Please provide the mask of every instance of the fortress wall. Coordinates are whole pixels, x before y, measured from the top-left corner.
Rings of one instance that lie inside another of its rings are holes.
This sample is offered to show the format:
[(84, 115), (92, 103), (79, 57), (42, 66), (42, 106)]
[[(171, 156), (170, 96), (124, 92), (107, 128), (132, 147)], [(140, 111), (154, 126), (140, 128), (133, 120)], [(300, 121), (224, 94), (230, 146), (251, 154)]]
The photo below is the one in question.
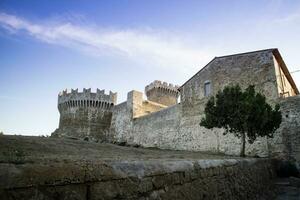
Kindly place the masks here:
[[(288, 98), (287, 98), (285, 102), (282, 105), (284, 112), (283, 111), (284, 122), (283, 120), (284, 131), (282, 131), (283, 137), (284, 139), (288, 139), (285, 143), (288, 155), (293, 159), (297, 160), (299, 164), (299, 169), (300, 167), (300, 95), (297, 96)], [(287, 136), (284, 134), (288, 134)]]
[(72, 89), (69, 93), (66, 89), (58, 95), (58, 108), (60, 115), (59, 128), (51, 135), (59, 137), (71, 137), (81, 139), (87, 139), (98, 140), (102, 141), (106, 139), (106, 135), (109, 130), (111, 122), (112, 112), (112, 108), (116, 102), (117, 94), (110, 91), (109, 94), (105, 94), (105, 91), (97, 89), (96, 92), (91, 92), (91, 89), (86, 89), (84, 88), (82, 92), (78, 92), (78, 89), (74, 90)]
[[(201, 151), (205, 151), (217, 153), (222, 153), (228, 155), (239, 155), (241, 146), (241, 140), (232, 134), (223, 135), (224, 131), (223, 129), (218, 129), (216, 128), (211, 130), (203, 127), (199, 125), (202, 115), (198, 116), (192, 116), (182, 117), (180, 127), (179, 133), (180, 133), (176, 144), (176, 148), (181, 147), (179, 148), (184, 150)], [(268, 151), (267, 140), (264, 138), (259, 138), (252, 144), (246, 143), (246, 155), (264, 157), (268, 156)]]
[(66, 136), (80, 138), (82, 139), (86, 137), (96, 138), (102, 140), (104, 136), (103, 133), (109, 130), (112, 113), (109, 111), (101, 110), (97, 108), (89, 107), (71, 107), (61, 113), (60, 118), (59, 128), (59, 132), (60, 136)]
[(132, 129), (134, 136), (134, 143), (147, 147), (157, 147), (165, 149), (175, 149), (174, 143), (179, 134), (179, 127), (181, 114), (180, 110), (180, 104), (166, 108), (154, 113), (148, 115), (133, 119), (133, 125)]
[[(210, 130), (200, 126), (199, 124), (204, 113), (200, 114), (198, 110), (193, 111), (194, 114), (186, 116), (182, 110), (182, 105), (178, 104), (147, 115), (136, 118), (133, 118), (133, 113), (139, 113), (134, 109), (141, 109), (136, 103), (139, 104), (140, 100), (133, 101), (129, 99), (128, 101), (114, 107), (111, 128), (112, 140), (116, 142), (124, 142), (133, 145), (140, 145), (144, 147), (155, 147), (165, 149), (185, 150), (194, 151), (204, 151), (218, 153), (222, 153), (230, 155), (239, 155), (240, 151), (240, 140), (231, 134), (223, 135), (223, 129), (216, 129)], [(253, 144), (246, 144), (246, 154), (248, 155), (264, 157), (268, 155), (268, 151), (267, 140), (264, 138), (260, 138)], [(202, 104), (198, 107), (205, 107)]]
[(139, 110), (140, 110), (140, 112), (138, 116), (135, 116), (135, 118), (150, 114), (151, 113), (156, 112), (162, 109), (167, 108), (167, 106), (151, 101), (147, 100), (144, 100), (142, 104), (142, 105)]
[(296, 95), (298, 96), (289, 97), (281, 100), (282, 122), (280, 128), (276, 132), (275, 138), (269, 141), (269, 147), (270, 151), (274, 157), (278, 157), (282, 159), (289, 160), (293, 160), (298, 162), (300, 169), (300, 95)]
[(124, 102), (114, 106), (113, 111), (112, 119), (111, 121), (110, 136), (109, 140), (111, 140), (114, 142), (120, 143), (125, 142), (131, 144), (133, 139), (132, 137), (131, 139), (132, 127), (132, 111), (129, 107), (127, 103), (128, 102)]
[[(132, 118), (132, 107), (139, 108), (127, 102), (115, 106), (111, 127), (113, 138), (116, 142), (123, 142), (134, 145), (140, 145), (146, 147), (156, 147), (166, 149), (198, 151), (205, 151), (217, 153), (223, 153), (229, 155), (239, 155), (241, 144), (240, 139), (231, 134), (223, 135), (223, 129), (216, 129), (210, 130), (203, 127), (199, 126), (200, 121), (203, 116), (198, 110), (190, 111), (188, 116), (182, 109), (182, 105), (178, 104), (148, 115), (136, 118)], [(281, 100), (281, 109), (283, 117), (283, 121), (280, 128), (275, 132), (274, 137), (270, 139), (264, 138), (259, 138), (252, 144), (246, 143), (246, 154), (252, 156), (257, 156), (264, 157), (271, 155), (274, 157), (286, 158), (290, 157), (299, 161), (300, 149), (299, 150), (300, 142), (299, 122), (300, 108), (300, 96), (286, 98)], [(198, 104), (199, 107), (204, 107), (204, 105)]]
[[(171, 105), (175, 105), (177, 102), (177, 97), (178, 95), (174, 92), (170, 90), (170, 91), (167, 90), (163, 88), (158, 88), (160, 89), (154, 89), (150, 91), (147, 92), (147, 94), (148, 100), (161, 103), (161, 104), (170, 106)], [(170, 95), (166, 95), (167, 91), (169, 94)]]

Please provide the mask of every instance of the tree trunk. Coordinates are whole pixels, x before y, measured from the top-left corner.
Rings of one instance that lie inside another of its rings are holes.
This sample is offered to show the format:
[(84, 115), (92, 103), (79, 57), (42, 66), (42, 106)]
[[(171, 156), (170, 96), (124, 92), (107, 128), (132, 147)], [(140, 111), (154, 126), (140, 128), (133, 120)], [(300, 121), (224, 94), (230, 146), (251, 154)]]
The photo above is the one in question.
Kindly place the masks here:
[(245, 147), (246, 137), (245, 133), (241, 133), (241, 142), (242, 142), (240, 154), (241, 157), (245, 157)]

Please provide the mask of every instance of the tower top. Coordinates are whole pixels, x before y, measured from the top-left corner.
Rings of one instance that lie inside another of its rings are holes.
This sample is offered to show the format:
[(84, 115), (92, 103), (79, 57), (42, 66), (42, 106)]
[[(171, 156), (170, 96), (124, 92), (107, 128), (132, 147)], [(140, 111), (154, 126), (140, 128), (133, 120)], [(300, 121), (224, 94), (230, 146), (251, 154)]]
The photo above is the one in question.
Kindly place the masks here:
[(114, 92), (109, 91), (109, 94), (105, 94), (105, 90), (96, 89), (96, 92), (92, 92), (91, 89), (91, 88), (86, 89), (84, 87), (82, 92), (78, 92), (78, 89), (71, 89), (71, 91), (66, 89), (59, 93), (58, 96), (58, 104), (71, 100), (85, 100), (83, 99), (92, 100), (97, 100), (106, 102), (116, 104), (117, 98), (117, 93), (112, 93)]
[(164, 105), (169, 106), (176, 104), (179, 94), (179, 86), (175, 85), (169, 83), (156, 80), (155, 81), (151, 83), (145, 87), (145, 92), (148, 100)]
[(171, 83), (164, 82), (157, 80), (154, 81), (145, 87), (145, 92), (146, 94), (150, 91), (156, 88), (159, 89), (169, 90), (171, 92), (179, 93), (178, 89), (179, 89), (180, 86), (171, 84)]

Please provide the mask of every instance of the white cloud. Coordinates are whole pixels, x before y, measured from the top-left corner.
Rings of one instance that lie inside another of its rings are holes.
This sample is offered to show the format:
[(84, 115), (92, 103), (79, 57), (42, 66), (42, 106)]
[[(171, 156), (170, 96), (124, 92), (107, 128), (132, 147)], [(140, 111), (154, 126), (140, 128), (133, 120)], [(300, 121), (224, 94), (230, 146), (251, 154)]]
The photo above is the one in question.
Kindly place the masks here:
[(84, 25), (78, 25), (69, 22), (61, 23), (35, 23), (18, 17), (13, 15), (9, 15), (5, 13), (0, 13), (0, 25), (15, 34), (21, 33), (25, 33), (35, 38), (44, 42), (77, 49), (86, 53), (98, 56), (125, 56), (132, 60), (145, 65), (152, 65), (162, 67), (171, 68), (177, 70), (186, 71), (203, 65), (211, 59), (213, 55), (204, 51), (190, 47), (183, 38), (177, 37), (170, 33), (159, 31), (142, 29), (112, 30)]

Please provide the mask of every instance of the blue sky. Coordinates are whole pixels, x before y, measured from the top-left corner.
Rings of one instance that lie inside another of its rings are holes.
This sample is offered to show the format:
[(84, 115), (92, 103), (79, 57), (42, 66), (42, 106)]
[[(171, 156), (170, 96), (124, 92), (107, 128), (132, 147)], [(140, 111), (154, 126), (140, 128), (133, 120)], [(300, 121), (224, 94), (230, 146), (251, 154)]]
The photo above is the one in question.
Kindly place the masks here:
[[(57, 94), (65, 88), (90, 88), (94, 91), (98, 88), (118, 92), (118, 102), (124, 101), (128, 91), (133, 89), (143, 91), (145, 85), (156, 79), (181, 85), (214, 57), (223, 55), (276, 47), (281, 53), (290, 71), (300, 70), (300, 1), (284, 0), (254, 0), (250, 1), (238, 0), (219, 1), (209, 0), (205, 1), (147, 0), (91, 0), (87, 1), (79, 0), (75, 1), (71, 0), (28, 0), (24, 1), (14, 0), (0, 0), (0, 131), (13, 134), (36, 135), (49, 134), (58, 127), (59, 114), (57, 110)], [(291, 73), (299, 89), (300, 83), (300, 73)]]

